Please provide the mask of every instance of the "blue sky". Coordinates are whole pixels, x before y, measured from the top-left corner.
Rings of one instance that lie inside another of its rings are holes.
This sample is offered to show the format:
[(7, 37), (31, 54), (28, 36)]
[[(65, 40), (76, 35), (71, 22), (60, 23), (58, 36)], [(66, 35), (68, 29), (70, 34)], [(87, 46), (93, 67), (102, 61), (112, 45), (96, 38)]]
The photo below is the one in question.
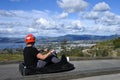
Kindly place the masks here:
[(85, 34), (92, 35), (110, 35), (119, 34), (120, 36), (120, 6), (119, 8), (120, 3), (116, 0), (0, 0), (0, 36), (3, 37), (23, 37), (27, 34), (31, 33), (35, 35), (36, 36), (60, 36), (70, 34), (81, 35)]

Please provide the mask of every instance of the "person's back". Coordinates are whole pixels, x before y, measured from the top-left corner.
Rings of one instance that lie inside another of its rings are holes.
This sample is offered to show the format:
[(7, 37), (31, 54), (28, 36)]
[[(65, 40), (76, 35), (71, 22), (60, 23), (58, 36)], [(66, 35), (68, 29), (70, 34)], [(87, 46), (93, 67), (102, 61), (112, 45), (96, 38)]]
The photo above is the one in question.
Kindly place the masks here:
[(37, 62), (38, 60), (36, 56), (39, 52), (36, 48), (32, 47), (25, 47), (23, 52), (24, 58), (24, 62), (27, 68), (35, 68), (37, 66)]

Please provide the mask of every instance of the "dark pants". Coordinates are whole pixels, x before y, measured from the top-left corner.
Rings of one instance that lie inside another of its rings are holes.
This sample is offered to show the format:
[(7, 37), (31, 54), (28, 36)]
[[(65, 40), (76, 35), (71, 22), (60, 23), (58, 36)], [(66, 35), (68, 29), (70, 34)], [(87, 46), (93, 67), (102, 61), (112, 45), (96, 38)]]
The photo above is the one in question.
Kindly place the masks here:
[(37, 68), (41, 68), (45, 66), (53, 63), (57, 63), (60, 62), (60, 59), (53, 55), (50, 56), (44, 60), (38, 60), (37, 64)]

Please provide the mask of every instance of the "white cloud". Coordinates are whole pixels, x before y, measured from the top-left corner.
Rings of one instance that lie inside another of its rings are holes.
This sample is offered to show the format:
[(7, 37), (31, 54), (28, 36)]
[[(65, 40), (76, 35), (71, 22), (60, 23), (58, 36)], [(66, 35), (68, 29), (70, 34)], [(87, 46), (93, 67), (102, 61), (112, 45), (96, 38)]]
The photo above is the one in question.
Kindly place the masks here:
[(32, 33), (36, 32), (37, 29), (31, 27), (27, 29), (28, 31), (28, 32)]
[(0, 28), (0, 33), (8, 33), (6, 32), (11, 33), (12, 32), (12, 28)]
[(81, 30), (83, 28), (83, 24), (79, 21), (81, 20), (76, 20), (72, 21), (70, 21), (70, 23), (68, 25), (67, 27), (66, 25), (66, 29), (70, 29), (73, 30), (71, 29), (77, 30)]
[(11, 17), (17, 16), (15, 14), (10, 11), (0, 10), (0, 16)]
[[(86, 22), (88, 23), (88, 24), (85, 30), (86, 33), (90, 34), (94, 34), (94, 33), (98, 35), (107, 35), (120, 34), (120, 15), (118, 15), (109, 11), (106, 10), (108, 9), (100, 9), (97, 11), (93, 10), (89, 12), (85, 13), (83, 17), (87, 20), (89, 20), (91, 23)], [(92, 23), (92, 21), (90, 20), (94, 20), (95, 22), (96, 23)]]
[(116, 26), (120, 26), (120, 16), (108, 11), (106, 12), (104, 12), (103, 15), (99, 18), (98, 22), (104, 25), (109, 26), (114, 26), (112, 25)]
[(48, 30), (56, 29), (57, 25), (57, 24), (54, 20), (50, 19), (47, 20), (46, 18), (39, 18), (41, 19), (37, 19), (35, 23), (36, 23), (35, 26), (36, 24), (39, 28), (43, 29)]
[(90, 20), (94, 20), (95, 22), (96, 23), (100, 25), (110, 26), (114, 26), (112, 25), (116, 26), (120, 26), (120, 15), (118, 15), (109, 11), (110, 9), (109, 5), (104, 2), (100, 2), (94, 6), (92, 10), (93, 11), (88, 12), (84, 14), (83, 18)]
[(100, 17), (99, 14), (100, 16), (99, 12), (91, 11), (92, 12), (87, 12), (84, 16), (84, 18), (94, 20), (98, 19)]
[(59, 18), (61, 18), (62, 19), (67, 17), (68, 15), (68, 13), (64, 12), (61, 14), (60, 14)]
[(95, 11), (106, 11), (110, 10), (110, 8), (108, 4), (104, 2), (100, 2), (94, 6), (93, 9)]
[(82, 0), (58, 0), (57, 2), (60, 7), (66, 12), (70, 13), (75, 12), (79, 12), (84, 10), (88, 7), (88, 3), (86, 1)]
[(50, 26), (50, 22), (47, 20), (43, 18), (39, 18), (41, 19), (36, 20), (36, 24), (37, 22), (38, 24), (44, 26), (42, 27), (46, 27)]

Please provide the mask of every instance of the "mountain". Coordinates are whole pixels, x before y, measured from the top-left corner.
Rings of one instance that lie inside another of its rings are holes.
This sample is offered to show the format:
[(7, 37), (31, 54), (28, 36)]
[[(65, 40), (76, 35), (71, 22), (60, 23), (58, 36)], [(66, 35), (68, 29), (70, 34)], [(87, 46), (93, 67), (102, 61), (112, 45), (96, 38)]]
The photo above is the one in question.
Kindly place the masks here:
[(58, 38), (61, 38), (69, 40), (106, 40), (118, 37), (120, 37), (120, 35), (115, 35), (105, 36), (91, 35), (66, 35)]
[[(83, 40), (107, 40), (115, 38), (120, 37), (120, 35), (115, 35), (105, 36), (91, 35), (64, 35), (66, 36), (52, 37), (39, 37), (41, 36), (37, 37), (37, 42), (60, 42), (64, 40), (70, 41)], [(0, 43), (24, 43), (24, 38), (12, 38), (4, 37), (0, 37)]]

